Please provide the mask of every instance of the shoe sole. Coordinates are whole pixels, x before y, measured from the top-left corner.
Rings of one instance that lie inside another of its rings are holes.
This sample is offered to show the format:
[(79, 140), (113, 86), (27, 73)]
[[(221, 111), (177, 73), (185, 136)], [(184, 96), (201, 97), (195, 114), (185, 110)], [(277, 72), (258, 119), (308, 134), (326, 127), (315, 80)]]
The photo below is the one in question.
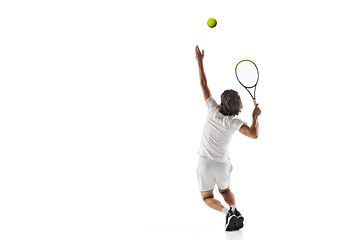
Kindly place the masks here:
[(244, 219), (243, 217), (239, 217), (238, 219), (237, 217), (235, 228), (233, 229), (237, 230), (241, 229), (244, 225), (243, 223)]
[(237, 224), (238, 219), (237, 218), (236, 216), (232, 216), (229, 221), (228, 225), (226, 227), (226, 231), (233, 231), (235, 228)]

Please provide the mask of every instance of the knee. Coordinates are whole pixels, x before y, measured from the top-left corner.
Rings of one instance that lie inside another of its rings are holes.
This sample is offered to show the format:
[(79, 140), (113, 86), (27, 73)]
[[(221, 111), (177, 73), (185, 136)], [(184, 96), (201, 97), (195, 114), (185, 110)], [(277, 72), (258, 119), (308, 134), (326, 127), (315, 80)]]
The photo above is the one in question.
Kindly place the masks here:
[(211, 199), (215, 196), (205, 196), (201, 198), (204, 200), (202, 201), (206, 202), (206, 200)]
[(215, 196), (211, 193), (202, 193), (201, 196), (202, 194), (202, 198), (204, 202), (208, 199), (210, 199), (214, 197)]
[(219, 192), (222, 194), (226, 194), (224, 193), (230, 192), (230, 188), (226, 188), (228, 189), (220, 190), (219, 188)]

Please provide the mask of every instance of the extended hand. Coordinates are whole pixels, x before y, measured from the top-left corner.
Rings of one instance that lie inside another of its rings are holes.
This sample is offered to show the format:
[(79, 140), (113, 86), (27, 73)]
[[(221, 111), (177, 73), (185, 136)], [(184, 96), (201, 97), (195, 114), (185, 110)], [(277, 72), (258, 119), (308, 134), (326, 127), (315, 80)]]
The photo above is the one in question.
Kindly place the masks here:
[(196, 58), (198, 62), (201, 62), (203, 60), (204, 56), (204, 51), (203, 49), (201, 54), (199, 47), (198, 48), (198, 44), (195, 49)]

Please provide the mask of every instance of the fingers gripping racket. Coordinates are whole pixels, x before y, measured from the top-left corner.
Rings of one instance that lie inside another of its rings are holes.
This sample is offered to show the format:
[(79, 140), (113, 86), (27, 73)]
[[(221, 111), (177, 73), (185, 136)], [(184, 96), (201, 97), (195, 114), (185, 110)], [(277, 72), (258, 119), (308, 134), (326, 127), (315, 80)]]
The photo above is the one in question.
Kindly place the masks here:
[[(259, 73), (258, 69), (256, 65), (253, 61), (249, 60), (242, 60), (237, 64), (235, 68), (235, 72), (237, 79), (242, 86), (247, 90), (253, 99), (254, 104), (256, 107), (257, 102), (255, 96), (256, 88), (258, 81), (259, 77)], [(252, 94), (249, 89), (254, 89)]]

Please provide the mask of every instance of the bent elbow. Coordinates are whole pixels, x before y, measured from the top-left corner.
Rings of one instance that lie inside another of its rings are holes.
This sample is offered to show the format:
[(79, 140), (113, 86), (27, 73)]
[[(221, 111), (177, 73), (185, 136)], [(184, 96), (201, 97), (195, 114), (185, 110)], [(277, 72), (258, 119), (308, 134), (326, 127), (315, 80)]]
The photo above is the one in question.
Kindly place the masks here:
[(251, 137), (253, 138), (251, 139), (257, 139), (258, 137), (258, 133), (253, 133)]

